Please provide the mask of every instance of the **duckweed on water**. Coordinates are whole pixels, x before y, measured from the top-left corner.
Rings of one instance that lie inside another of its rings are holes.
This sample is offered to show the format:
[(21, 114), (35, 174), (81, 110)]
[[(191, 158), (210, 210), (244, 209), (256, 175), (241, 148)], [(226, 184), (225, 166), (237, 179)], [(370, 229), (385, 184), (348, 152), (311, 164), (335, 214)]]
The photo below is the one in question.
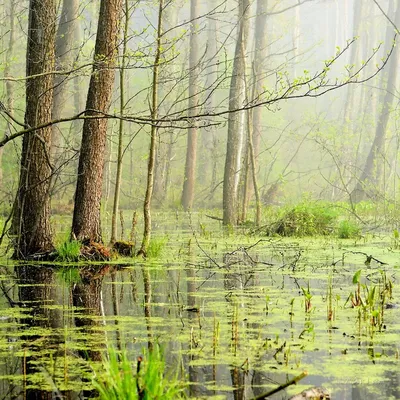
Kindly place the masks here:
[[(252, 398), (270, 391), (306, 370), (310, 373), (299, 386), (289, 389), (278, 398), (287, 398), (313, 385), (328, 387), (334, 398), (352, 400), (357, 393), (361, 398), (388, 399), (399, 389), (398, 378), (400, 320), (398, 274), (397, 265), (400, 253), (391, 247), (391, 235), (369, 236), (356, 241), (340, 240), (333, 236), (305, 239), (273, 238), (195, 233), (197, 240), (188, 241), (188, 231), (177, 229), (169, 230), (168, 251), (150, 261), (134, 260), (122, 269), (114, 269), (112, 276), (107, 273), (84, 275), (85, 279), (80, 280), (60, 278), (58, 265), (53, 275), (50, 266), (27, 266), (27, 281), (18, 282), (18, 291), (14, 289), (15, 279), (14, 274), (5, 274), (0, 281), (15, 303), (11, 308), (3, 298), (0, 310), (0, 336), (0, 371), (3, 381), (1, 394), (22, 392), (30, 388), (51, 391), (50, 376), (59, 390), (90, 391), (99, 384), (109, 388), (119, 379), (120, 386), (135, 384), (137, 357), (149, 343), (160, 343), (165, 350), (165, 364), (161, 364), (160, 370), (177, 370), (189, 383), (184, 394), (190, 398), (227, 399)], [(123, 343), (127, 343), (126, 350), (109, 355), (109, 360), (101, 361), (106, 348), (124, 348)], [(123, 374), (113, 376), (111, 372), (125, 370), (124, 361), (130, 369), (128, 382)], [(354, 306), (348, 294), (359, 291), (360, 305)], [(22, 301), (21, 292), (35, 296), (35, 301)], [(74, 267), (93, 270), (93, 263), (81, 264)], [(83, 355), (96, 357), (100, 369)], [(47, 279), (42, 282), (31, 280), (37, 275)], [(142, 365), (144, 373), (147, 355), (145, 351)], [(156, 376), (165, 383), (165, 374)], [(101, 373), (103, 362), (106, 370), (105, 376)], [(182, 370), (177, 364), (176, 360), (182, 360)], [(353, 284), (353, 278), (359, 270), (358, 278)], [(96, 370), (96, 383), (91, 380)], [(47, 374), (38, 367), (44, 366)]]

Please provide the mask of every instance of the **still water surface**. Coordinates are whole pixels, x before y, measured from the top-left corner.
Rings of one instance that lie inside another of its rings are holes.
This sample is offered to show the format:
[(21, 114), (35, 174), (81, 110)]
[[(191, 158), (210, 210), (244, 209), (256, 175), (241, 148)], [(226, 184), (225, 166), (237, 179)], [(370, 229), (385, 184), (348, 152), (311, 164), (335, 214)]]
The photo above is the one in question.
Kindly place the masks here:
[[(133, 363), (149, 342), (159, 342), (164, 348), (169, 368), (181, 371), (191, 383), (188, 393), (190, 398), (250, 399), (276, 387), (306, 370), (309, 374), (300, 384), (276, 395), (271, 399), (285, 399), (311, 386), (325, 386), (333, 399), (400, 399), (400, 373), (399, 358), (400, 324), (399, 253), (385, 236), (342, 241), (332, 238), (310, 239), (288, 239), (224, 235), (216, 229), (208, 231), (203, 227), (194, 231), (181, 226), (165, 227), (159, 237), (167, 233), (168, 239), (160, 256), (147, 261), (135, 260), (119, 265), (82, 264), (75, 266), (25, 264), (17, 265), (4, 261), (1, 271), (0, 350), (0, 399), (53, 398), (60, 394), (70, 399), (90, 397), (91, 380), (105, 346), (126, 345)], [(359, 285), (353, 277), (360, 270)], [(373, 256), (370, 263), (365, 263), (369, 254)]]

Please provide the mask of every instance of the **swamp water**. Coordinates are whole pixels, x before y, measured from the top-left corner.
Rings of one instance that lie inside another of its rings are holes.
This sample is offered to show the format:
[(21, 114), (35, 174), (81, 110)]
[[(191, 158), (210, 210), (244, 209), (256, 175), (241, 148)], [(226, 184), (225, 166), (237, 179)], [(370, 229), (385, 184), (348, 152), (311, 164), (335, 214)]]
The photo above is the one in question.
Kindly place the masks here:
[(93, 375), (100, 369), (104, 347), (124, 345), (134, 364), (149, 342), (158, 342), (163, 347), (168, 368), (185, 376), (191, 382), (187, 392), (189, 398), (250, 399), (271, 390), (306, 371), (307, 378), (269, 398), (285, 399), (312, 386), (323, 386), (329, 390), (332, 399), (400, 399), (400, 370), (399, 366), (400, 328), (399, 250), (394, 249), (387, 237), (340, 241), (334, 238), (292, 239), (223, 236), (201, 228), (196, 234), (177, 225), (158, 234), (168, 234), (168, 240), (160, 257), (146, 261), (134, 260), (123, 265), (43, 265), (3, 263), (1, 271), (0, 348), (0, 399), (20, 399), (85, 398), (91, 395)]

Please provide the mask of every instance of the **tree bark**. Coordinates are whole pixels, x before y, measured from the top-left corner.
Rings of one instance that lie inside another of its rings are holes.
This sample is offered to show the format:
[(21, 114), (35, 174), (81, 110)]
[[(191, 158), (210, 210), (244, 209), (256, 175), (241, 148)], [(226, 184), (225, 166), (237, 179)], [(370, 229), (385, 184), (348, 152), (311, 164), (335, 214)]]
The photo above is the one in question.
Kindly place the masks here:
[[(72, 226), (72, 236), (81, 241), (87, 241), (102, 242), (100, 218), (100, 207), (102, 191), (104, 158), (108, 120), (104, 119), (88, 119), (84, 121), (78, 172), (78, 177), (75, 195), (75, 203)], [(90, 81), (86, 105), (86, 115), (91, 116), (101, 115), (108, 112), (111, 102), (115, 73), (120, 16), (122, 8), (122, 0), (101, 0), (100, 10), (94, 57), (93, 69)]]
[[(199, 15), (199, 0), (191, 0), (191, 26), (190, 45), (189, 68), (189, 97), (188, 112), (189, 116), (196, 115), (198, 103), (199, 93), (198, 74), (199, 76), (199, 36), (197, 30), (198, 21), (196, 19)], [(195, 180), (195, 172), (197, 156), (197, 143), (198, 129), (196, 125), (194, 124), (188, 128), (187, 150), (186, 154), (185, 173), (181, 203), (185, 211), (193, 208)]]
[[(50, 163), (51, 127), (47, 127), (27, 134), (23, 138), (19, 186), (14, 211), (13, 230), (16, 234), (14, 258), (23, 258), (38, 253), (47, 252), (53, 249), (50, 222), (50, 202), (49, 193), (52, 168)], [(33, 127), (50, 121), (53, 97), (53, 76), (50, 72), (54, 70), (55, 61), (56, 15), (56, 0), (31, 0), (29, 6), (29, 19), (27, 53), (27, 68), (25, 125)], [(39, 75), (33, 78), (28, 76)]]
[[(242, 136), (243, 130), (243, 112), (231, 112), (228, 117), (228, 131), (227, 148), (224, 173), (223, 200), (223, 224), (234, 226), (237, 222), (237, 204), (238, 182)], [(239, 25), (239, 31), (236, 45), (230, 89), (229, 98), (229, 111), (240, 109), (243, 105), (244, 101), (245, 77), (245, 56), (244, 52), (248, 31), (248, 21), (247, 16), (249, 9), (249, 0), (240, 0)]]

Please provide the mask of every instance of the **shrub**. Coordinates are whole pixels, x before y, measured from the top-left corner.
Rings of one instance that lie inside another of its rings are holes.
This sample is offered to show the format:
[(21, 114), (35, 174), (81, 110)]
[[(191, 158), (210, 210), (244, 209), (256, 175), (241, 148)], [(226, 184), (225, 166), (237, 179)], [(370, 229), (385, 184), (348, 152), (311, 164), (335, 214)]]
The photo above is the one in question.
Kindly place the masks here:
[(303, 202), (289, 209), (285, 209), (280, 218), (268, 228), (266, 234), (277, 234), (283, 236), (302, 236), (325, 235), (330, 234), (333, 230), (337, 216), (337, 212), (327, 204), (323, 203), (317, 203)]
[(343, 220), (338, 223), (336, 230), (338, 238), (346, 239), (360, 236), (361, 229), (360, 228), (356, 222), (348, 220)]

